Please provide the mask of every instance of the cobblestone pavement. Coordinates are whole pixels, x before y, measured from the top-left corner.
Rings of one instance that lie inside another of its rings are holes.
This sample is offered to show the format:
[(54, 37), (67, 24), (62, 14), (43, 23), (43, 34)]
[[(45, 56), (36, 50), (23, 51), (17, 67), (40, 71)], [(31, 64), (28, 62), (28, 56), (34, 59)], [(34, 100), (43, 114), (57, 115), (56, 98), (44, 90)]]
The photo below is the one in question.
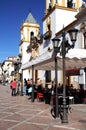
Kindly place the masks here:
[(68, 116), (68, 123), (66, 124), (62, 124), (60, 118), (55, 119), (51, 116), (50, 112), (51, 106), (42, 102), (38, 102), (36, 99), (35, 102), (31, 102), (31, 100), (29, 100), (27, 96), (20, 96), (12, 97), (11, 95), (11, 91), (9, 87), (0, 85), (0, 130), (86, 130), (86, 104), (77, 104), (71, 105), (72, 109), (72, 113), (69, 113)]

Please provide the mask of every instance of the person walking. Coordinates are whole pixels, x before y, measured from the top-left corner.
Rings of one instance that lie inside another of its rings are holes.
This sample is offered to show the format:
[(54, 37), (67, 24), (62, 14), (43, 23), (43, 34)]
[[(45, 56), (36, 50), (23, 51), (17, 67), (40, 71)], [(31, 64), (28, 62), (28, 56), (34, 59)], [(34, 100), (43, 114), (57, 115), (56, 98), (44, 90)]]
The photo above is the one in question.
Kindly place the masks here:
[(28, 95), (27, 94), (27, 81), (25, 77), (24, 79), (24, 96)]
[(16, 93), (17, 83), (15, 78), (11, 83), (12, 91), (12, 96), (16, 96)]

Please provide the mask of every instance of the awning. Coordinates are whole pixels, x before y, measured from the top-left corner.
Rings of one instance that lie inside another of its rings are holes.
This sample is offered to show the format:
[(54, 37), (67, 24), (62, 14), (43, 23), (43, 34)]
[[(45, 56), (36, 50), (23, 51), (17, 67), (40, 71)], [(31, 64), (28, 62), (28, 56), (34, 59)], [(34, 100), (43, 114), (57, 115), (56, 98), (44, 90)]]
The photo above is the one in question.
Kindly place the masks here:
[[(32, 69), (32, 65), (34, 65), (34, 69), (37, 70), (55, 70), (55, 64), (53, 54), (53, 49), (51, 52), (47, 52), (43, 54), (38, 57), (37, 57), (31, 61), (28, 62), (22, 65), (21, 69), (25, 70), (26, 69)], [(70, 49), (68, 53), (67, 52), (65, 60), (66, 66), (66, 70), (75, 68), (79, 68), (86, 67), (86, 49)], [(57, 64), (58, 70), (62, 70), (62, 58), (59, 53), (57, 56), (57, 62), (58, 62)]]

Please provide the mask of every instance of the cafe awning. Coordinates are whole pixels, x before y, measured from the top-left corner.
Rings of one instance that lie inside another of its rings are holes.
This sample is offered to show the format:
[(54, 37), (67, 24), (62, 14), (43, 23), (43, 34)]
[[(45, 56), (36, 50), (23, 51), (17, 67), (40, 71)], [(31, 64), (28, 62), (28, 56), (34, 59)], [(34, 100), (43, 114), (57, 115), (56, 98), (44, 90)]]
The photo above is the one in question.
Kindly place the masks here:
[[(34, 69), (37, 70), (55, 70), (55, 64), (53, 54), (53, 49), (51, 52), (47, 51), (47, 52), (43, 54), (38, 57), (37, 57), (31, 61), (28, 62), (22, 65), (21, 69), (23, 70), (28, 69), (32, 69), (33, 64), (34, 65)], [(76, 68), (81, 68), (86, 67), (86, 49), (70, 49), (68, 53), (67, 52), (65, 60), (66, 64), (66, 70)], [(57, 56), (57, 62), (58, 62), (57, 64), (58, 70), (62, 70), (62, 58), (59, 53)]]

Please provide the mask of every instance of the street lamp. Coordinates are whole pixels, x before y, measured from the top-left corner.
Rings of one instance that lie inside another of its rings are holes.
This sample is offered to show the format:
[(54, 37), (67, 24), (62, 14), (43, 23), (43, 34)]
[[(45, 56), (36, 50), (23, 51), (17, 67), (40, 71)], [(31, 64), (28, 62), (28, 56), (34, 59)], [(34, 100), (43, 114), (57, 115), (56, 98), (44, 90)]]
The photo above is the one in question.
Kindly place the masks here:
[(34, 102), (34, 65), (32, 65), (32, 100), (30, 101)]
[(62, 123), (68, 123), (67, 109), (67, 108), (66, 104), (67, 106), (66, 101), (66, 91), (65, 78), (65, 56), (69, 49), (74, 48), (76, 40), (78, 30), (74, 28), (68, 31), (68, 32), (70, 36), (71, 42), (72, 40), (72, 45), (69, 44), (67, 39), (65, 37), (65, 33), (63, 28), (62, 38), (62, 42), (61, 51), (63, 62), (63, 112)]
[(74, 48), (77, 37), (78, 30), (74, 28), (72, 28), (72, 29), (68, 31), (68, 32), (70, 36), (70, 38), (73, 44), (72, 44)]
[(58, 47), (60, 40), (61, 39), (54, 38), (53, 40), (52, 38), (54, 50), (54, 54), (55, 68), (55, 84), (56, 90), (55, 89), (56, 93), (55, 107), (55, 117), (59, 117), (59, 113), (58, 106), (59, 105), (58, 100), (58, 87), (57, 89), (58, 85), (57, 70), (57, 65), (58, 67), (57, 60), (57, 54), (59, 51), (59, 47)]

